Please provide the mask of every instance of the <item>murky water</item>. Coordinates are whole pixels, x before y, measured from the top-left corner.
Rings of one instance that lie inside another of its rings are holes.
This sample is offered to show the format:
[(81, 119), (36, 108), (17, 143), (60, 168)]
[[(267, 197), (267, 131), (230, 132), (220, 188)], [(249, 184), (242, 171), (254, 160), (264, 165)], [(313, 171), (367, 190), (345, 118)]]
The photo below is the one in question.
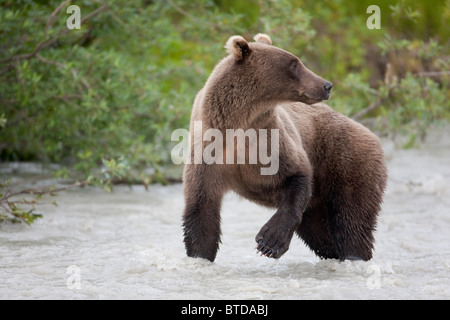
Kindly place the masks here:
[(38, 208), (45, 215), (31, 226), (7, 224), (0, 226), (0, 299), (450, 299), (450, 130), (446, 129), (431, 136), (427, 145), (414, 150), (395, 150), (390, 143), (385, 144), (390, 174), (390, 180), (376, 235), (376, 252), (370, 262), (352, 261), (319, 260), (299, 239), (294, 238), (289, 251), (278, 261), (258, 256), (255, 250), (254, 237), (273, 212), (255, 205), (232, 194), (225, 196), (222, 213), (222, 244), (215, 263), (186, 257), (182, 240), (181, 217), (183, 206), (182, 185), (151, 186), (147, 192), (141, 187), (116, 187), (113, 193), (87, 188), (60, 193), (56, 199), (58, 207), (49, 205)]

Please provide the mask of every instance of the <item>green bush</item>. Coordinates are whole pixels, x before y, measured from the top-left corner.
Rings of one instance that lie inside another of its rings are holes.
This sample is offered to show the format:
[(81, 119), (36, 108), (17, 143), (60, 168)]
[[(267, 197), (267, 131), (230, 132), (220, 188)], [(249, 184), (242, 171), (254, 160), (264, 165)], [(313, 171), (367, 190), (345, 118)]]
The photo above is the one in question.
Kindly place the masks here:
[[(81, 29), (67, 30), (67, 4), (57, 9), (61, 1), (7, 1), (0, 2), (1, 39), (0, 54), (0, 160), (5, 161), (21, 161), (26, 160), (61, 163), (65, 168), (60, 173), (84, 177), (95, 174), (108, 161), (126, 162), (127, 172), (115, 177), (117, 181), (142, 182), (165, 181), (160, 169), (170, 163), (170, 133), (177, 128), (188, 128), (191, 106), (196, 93), (203, 85), (214, 65), (225, 54), (223, 46), (230, 35), (241, 34), (249, 39), (259, 32), (269, 33), (276, 45), (297, 54), (314, 71), (335, 84), (330, 105), (341, 112), (362, 121), (375, 117), (373, 123), (381, 133), (404, 132), (415, 137), (424, 135), (430, 123), (450, 117), (448, 72), (449, 68), (449, 37), (447, 23), (450, 17), (450, 1), (320, 1), (210, 1), (169, 0), (165, 1), (77, 1), (83, 21)], [(372, 4), (379, 4), (382, 15), (381, 30), (369, 30), (366, 26), (366, 8)], [(395, 69), (390, 82), (383, 69), (388, 63)], [(433, 71), (438, 77), (427, 76)]]

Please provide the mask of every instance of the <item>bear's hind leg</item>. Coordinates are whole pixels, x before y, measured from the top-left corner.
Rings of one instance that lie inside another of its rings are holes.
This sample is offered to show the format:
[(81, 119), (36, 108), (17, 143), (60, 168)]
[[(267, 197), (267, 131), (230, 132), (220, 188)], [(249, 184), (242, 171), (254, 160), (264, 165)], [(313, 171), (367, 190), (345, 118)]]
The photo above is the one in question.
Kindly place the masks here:
[(331, 234), (329, 219), (326, 207), (320, 204), (312, 208), (308, 208), (304, 213), (302, 222), (296, 231), (297, 234), (316, 255), (323, 259), (339, 259), (339, 253)]
[(372, 254), (374, 239), (373, 233), (375, 229), (376, 221), (378, 210), (371, 210), (362, 206), (347, 207), (341, 206), (341, 209), (336, 209), (336, 206), (329, 205), (329, 210), (330, 228), (334, 241), (338, 244), (340, 259), (343, 260), (362, 260), (367, 261), (372, 258)]
[(366, 261), (371, 259), (374, 239), (373, 232), (375, 225), (376, 214), (373, 215), (367, 214), (359, 219), (346, 210), (336, 210), (334, 206), (329, 203), (323, 203), (312, 208), (310, 208), (303, 214), (303, 220), (296, 232), (308, 246), (322, 259), (357, 260), (362, 260)]

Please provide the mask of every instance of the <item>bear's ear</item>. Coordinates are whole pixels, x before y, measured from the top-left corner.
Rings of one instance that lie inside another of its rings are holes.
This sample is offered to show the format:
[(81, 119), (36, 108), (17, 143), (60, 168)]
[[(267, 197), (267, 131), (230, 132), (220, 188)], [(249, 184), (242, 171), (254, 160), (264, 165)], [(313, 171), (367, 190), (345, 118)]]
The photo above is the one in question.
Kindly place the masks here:
[(235, 35), (237, 36), (234, 36), (230, 37), (225, 46), (226, 50), (227, 50), (228, 54), (233, 55), (233, 56), (237, 61), (241, 61), (248, 57), (250, 55), (251, 51), (248, 42), (241, 36)]
[(259, 33), (254, 36), (254, 40), (257, 42), (263, 43), (268, 45), (272, 45), (272, 43), (271, 39), (268, 35), (261, 33)]

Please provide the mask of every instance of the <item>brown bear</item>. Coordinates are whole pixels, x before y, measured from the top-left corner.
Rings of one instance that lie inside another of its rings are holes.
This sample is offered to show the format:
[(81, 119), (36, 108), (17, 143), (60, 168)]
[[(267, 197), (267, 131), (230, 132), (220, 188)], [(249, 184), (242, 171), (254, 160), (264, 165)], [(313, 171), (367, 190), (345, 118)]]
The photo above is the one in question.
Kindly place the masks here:
[[(373, 234), (381, 205), (387, 178), (387, 172), (380, 140), (365, 127), (334, 111), (326, 105), (318, 102), (329, 99), (332, 84), (313, 73), (294, 55), (272, 45), (270, 37), (264, 34), (259, 34), (254, 37), (255, 42), (247, 42), (242, 36), (232, 36), (226, 43), (227, 56), (215, 67), (205, 85), (196, 96), (191, 116), (189, 160), (185, 166), (183, 176), (185, 203), (183, 218), (184, 241), (188, 257), (201, 257), (214, 262), (221, 238), (220, 213), (223, 195), (230, 190), (258, 204), (277, 209), (275, 213), (256, 236), (257, 251), (268, 257), (279, 258), (288, 250), (294, 231), (319, 258), (354, 259), (371, 260), (374, 240)], [(194, 138), (194, 130), (204, 133), (211, 128), (225, 134), (231, 129), (254, 130), (261, 133), (262, 128), (279, 134), (256, 137), (257, 150), (262, 148), (263, 141), (269, 145), (267, 149), (278, 155), (275, 174), (262, 174), (261, 168), (267, 167), (267, 162), (249, 163), (251, 142), (248, 135), (244, 145), (246, 162), (228, 163), (227, 153), (236, 159), (237, 147), (224, 146), (222, 150), (214, 150), (224, 161), (213, 163), (194, 161), (195, 151), (205, 151), (215, 140)], [(200, 129), (193, 124), (201, 122)]]

